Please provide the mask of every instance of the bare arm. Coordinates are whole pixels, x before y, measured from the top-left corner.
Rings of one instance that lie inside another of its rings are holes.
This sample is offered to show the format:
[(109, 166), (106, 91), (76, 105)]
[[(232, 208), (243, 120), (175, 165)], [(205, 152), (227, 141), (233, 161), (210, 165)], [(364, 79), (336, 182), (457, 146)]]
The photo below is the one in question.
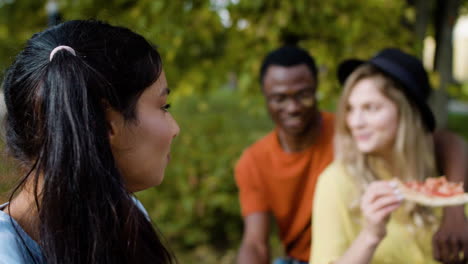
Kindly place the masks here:
[(254, 213), (244, 218), (244, 231), (243, 236), (236, 263), (241, 264), (266, 264), (270, 263), (269, 240), (270, 225), (269, 220), (269, 213)]
[(468, 181), (466, 180), (468, 177), (468, 147), (466, 142), (459, 136), (447, 130), (439, 130), (434, 133), (434, 143), (437, 162), (448, 180), (456, 182), (464, 182), (464, 186), (465, 190), (468, 190)]
[[(462, 263), (468, 259), (468, 225), (464, 210), (464, 206), (456, 206), (454, 207), (445, 207), (443, 211), (443, 217), (439, 228), (433, 237), (433, 248), (434, 258), (444, 263)], [(464, 182), (465, 191), (468, 190), (468, 147), (465, 141), (459, 136), (446, 130), (441, 130), (434, 133), (434, 142), (437, 161), (448, 180), (456, 182)], [(464, 258), (454, 258), (454, 255), (458, 257), (460, 252), (463, 252)]]

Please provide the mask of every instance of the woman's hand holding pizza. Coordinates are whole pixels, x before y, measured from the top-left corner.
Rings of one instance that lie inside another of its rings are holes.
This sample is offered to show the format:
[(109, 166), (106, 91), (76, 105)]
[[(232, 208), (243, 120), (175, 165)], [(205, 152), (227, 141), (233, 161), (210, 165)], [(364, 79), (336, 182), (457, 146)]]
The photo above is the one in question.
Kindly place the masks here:
[(362, 213), (366, 220), (366, 224), (363, 231), (367, 232), (370, 237), (377, 240), (379, 243), (386, 235), (386, 226), (392, 212), (396, 210), (401, 205), (403, 198), (403, 196), (398, 188), (396, 182), (390, 181), (377, 181), (370, 184), (367, 188), (361, 200), (361, 205), (360, 205)]

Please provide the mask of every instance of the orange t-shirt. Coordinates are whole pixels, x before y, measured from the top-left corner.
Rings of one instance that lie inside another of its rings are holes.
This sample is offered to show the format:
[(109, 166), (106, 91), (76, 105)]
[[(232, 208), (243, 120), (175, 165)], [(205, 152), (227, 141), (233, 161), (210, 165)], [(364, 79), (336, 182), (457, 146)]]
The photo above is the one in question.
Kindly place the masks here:
[(279, 227), (280, 238), (289, 256), (302, 261), (309, 261), (311, 241), (311, 219), (312, 201), (318, 176), (333, 161), (333, 148), (334, 116), (329, 113), (322, 113), (322, 126), (321, 131), (315, 143), (305, 150), (300, 152), (290, 153), (285, 152), (280, 145), (276, 131), (271, 132), (248, 148), (244, 152), (237, 163), (235, 169), (235, 177), (240, 192), (239, 197), (243, 216), (258, 212), (271, 212), (274, 216)]

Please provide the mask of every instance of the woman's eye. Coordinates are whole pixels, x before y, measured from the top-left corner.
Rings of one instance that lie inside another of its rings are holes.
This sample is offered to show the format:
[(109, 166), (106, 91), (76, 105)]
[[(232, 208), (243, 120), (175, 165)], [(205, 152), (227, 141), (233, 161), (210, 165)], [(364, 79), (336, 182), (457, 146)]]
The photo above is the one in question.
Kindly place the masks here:
[(167, 112), (171, 106), (171, 104), (165, 104), (162, 108), (163, 110)]
[(369, 104), (365, 105), (364, 109), (368, 111), (375, 111), (379, 110), (380, 106), (379, 108), (379, 105), (375, 104)]
[(371, 104), (369, 108), (371, 111), (375, 111), (379, 110), (380, 106), (379, 108), (379, 105), (373, 104), (372, 105)]

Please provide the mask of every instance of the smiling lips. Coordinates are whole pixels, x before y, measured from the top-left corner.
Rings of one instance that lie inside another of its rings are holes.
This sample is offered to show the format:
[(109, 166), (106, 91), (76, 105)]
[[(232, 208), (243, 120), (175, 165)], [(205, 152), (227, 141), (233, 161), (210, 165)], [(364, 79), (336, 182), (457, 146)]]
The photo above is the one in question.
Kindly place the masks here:
[(302, 118), (298, 117), (289, 117), (284, 119), (284, 124), (289, 127), (296, 127), (301, 126), (303, 122)]
[(354, 134), (354, 138), (358, 141), (366, 141), (370, 139), (371, 137), (371, 133), (363, 133), (355, 135)]

